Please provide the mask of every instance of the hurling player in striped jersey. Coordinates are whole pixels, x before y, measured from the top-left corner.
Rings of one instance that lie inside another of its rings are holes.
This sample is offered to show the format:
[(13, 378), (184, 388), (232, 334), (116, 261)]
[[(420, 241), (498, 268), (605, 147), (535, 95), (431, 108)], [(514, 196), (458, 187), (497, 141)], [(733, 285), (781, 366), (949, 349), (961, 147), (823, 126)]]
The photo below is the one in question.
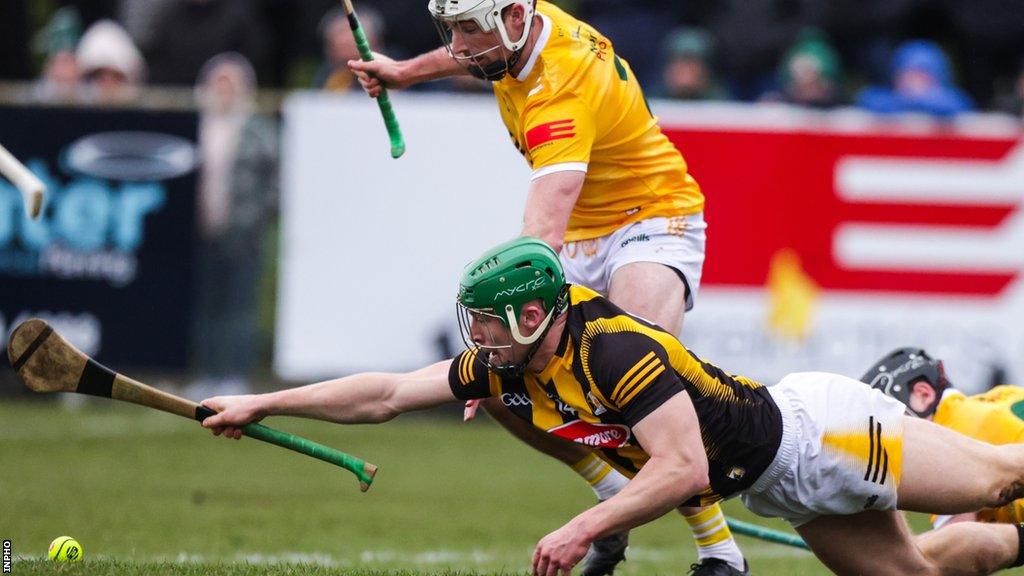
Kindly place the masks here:
[[(704, 197), (681, 154), (662, 132), (627, 61), (617, 55), (612, 42), (595, 29), (548, 2), (529, 0), (431, 0), (428, 6), (445, 46), (403, 62), (379, 56), (372, 62), (352, 61), (348, 63), (370, 95), (376, 97), (381, 87), (400, 88), (453, 75), (469, 74), (491, 82), (500, 114), (513, 145), (531, 167), (522, 234), (541, 238), (559, 253), (569, 281), (591, 287), (625, 309), (650, 320), (677, 335), (681, 333), (685, 311), (692, 309), (699, 290), (705, 251)], [(490, 415), (521, 440), (568, 465), (591, 485), (600, 501), (613, 496), (626, 485), (627, 477), (586, 448), (542, 435), (511, 414), (504, 397), (481, 401)], [(732, 576), (744, 574), (746, 563), (717, 503), (707, 507), (681, 508), (697, 544), (696, 576)], [(622, 532), (597, 541), (582, 570), (583, 576), (609, 575), (624, 557), (628, 534)], [(467, 401), (466, 418), (472, 418), (480, 401)]]
[(694, 354), (663, 328), (628, 313), (587, 287), (567, 283), (556, 252), (536, 238), (521, 237), (490, 249), (464, 268), (457, 295), (458, 319), (468, 348), (455, 357), (408, 373), (368, 372), (266, 394), (209, 398), (202, 403), (217, 412), (201, 425), (235, 440), (242, 436), (241, 426), (269, 415), (290, 415), (347, 423), (380, 423), (408, 412), (468, 399), (509, 396), (525, 400), (509, 404), (514, 415), (543, 433), (593, 447), (633, 479), (616, 495), (580, 513), (538, 541), (531, 563), (534, 576), (569, 576), (596, 539), (649, 522), (682, 505), (706, 505), (737, 495), (753, 513), (788, 520), (826, 567), (841, 575), (903, 575), (986, 574), (1024, 563), (1021, 526), (964, 521), (915, 539), (901, 510), (952, 515), (1001, 506), (1024, 496), (1024, 444), (986, 444), (905, 412), (902, 402), (846, 376), (819, 372), (793, 373), (771, 386), (723, 370)]

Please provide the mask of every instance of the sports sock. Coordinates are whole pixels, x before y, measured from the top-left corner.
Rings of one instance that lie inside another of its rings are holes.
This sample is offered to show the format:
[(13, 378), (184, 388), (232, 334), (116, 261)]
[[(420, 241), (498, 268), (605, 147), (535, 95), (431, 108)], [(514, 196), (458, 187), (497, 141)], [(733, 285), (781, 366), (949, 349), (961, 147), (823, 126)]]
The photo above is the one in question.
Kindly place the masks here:
[(708, 558), (716, 558), (724, 561), (740, 571), (744, 571), (744, 558), (726, 522), (720, 506), (716, 503), (699, 513), (685, 518), (691, 529), (697, 548), (698, 563)]
[(609, 464), (592, 454), (588, 455), (572, 466), (572, 469), (585, 479), (591, 486), (599, 500), (603, 501), (617, 494), (628, 482), (628, 478), (612, 468)]

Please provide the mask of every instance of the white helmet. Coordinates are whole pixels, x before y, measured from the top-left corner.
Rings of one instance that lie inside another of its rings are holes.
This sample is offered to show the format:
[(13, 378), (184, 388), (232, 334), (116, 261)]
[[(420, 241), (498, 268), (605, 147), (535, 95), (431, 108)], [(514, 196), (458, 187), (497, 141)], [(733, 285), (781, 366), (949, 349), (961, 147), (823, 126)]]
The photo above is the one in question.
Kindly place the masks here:
[[(445, 45), (452, 57), (464, 64), (475, 76), (493, 81), (501, 78), (515, 65), (529, 36), (535, 11), (534, 6), (536, 0), (428, 0), (428, 10), (434, 19)], [(451, 48), (451, 39), (447, 29), (458, 26), (460, 22), (473, 21), (482, 31), (496, 33), (502, 43), (482, 52), (467, 57), (454, 54)], [(525, 25), (522, 34), (515, 40), (511, 39), (501, 16), (504, 9), (517, 4), (523, 8)], [(485, 66), (481, 66), (476, 62), (476, 58), (486, 53), (503, 47), (507, 53), (504, 57)]]

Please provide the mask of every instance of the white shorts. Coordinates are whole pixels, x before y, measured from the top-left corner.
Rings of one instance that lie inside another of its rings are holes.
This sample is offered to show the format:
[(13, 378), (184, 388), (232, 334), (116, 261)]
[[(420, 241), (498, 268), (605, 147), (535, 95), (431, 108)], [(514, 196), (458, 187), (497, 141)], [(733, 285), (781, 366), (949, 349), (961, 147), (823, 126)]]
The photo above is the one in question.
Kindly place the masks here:
[(774, 461), (753, 486), (741, 495), (744, 504), (753, 512), (762, 516), (784, 518), (795, 528), (823, 515), (850, 515), (866, 510), (892, 510), (897, 508), (897, 492), (902, 470), (902, 427), (905, 408), (903, 404), (856, 380), (835, 374), (812, 372), (791, 374), (768, 390), (781, 410), (783, 422), (783, 437)]
[(611, 277), (617, 269), (624, 265), (635, 262), (652, 262), (666, 265), (679, 273), (687, 286), (686, 311), (691, 309), (699, 289), (705, 253), (705, 224), (702, 213), (673, 218), (659, 217), (651, 218), (624, 226), (605, 236), (566, 243), (563, 247), (560, 256), (568, 282), (584, 285), (602, 294), (607, 295)]

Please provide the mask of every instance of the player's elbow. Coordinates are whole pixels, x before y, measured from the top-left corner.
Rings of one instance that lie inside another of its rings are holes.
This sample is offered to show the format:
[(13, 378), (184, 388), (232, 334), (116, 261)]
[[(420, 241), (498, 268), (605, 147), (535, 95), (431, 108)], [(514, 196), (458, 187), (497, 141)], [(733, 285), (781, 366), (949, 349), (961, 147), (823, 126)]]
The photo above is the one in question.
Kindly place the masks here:
[(706, 461), (703, 467), (697, 470), (691, 470), (687, 476), (688, 480), (686, 493), (683, 499), (687, 499), (694, 495), (699, 493), (707, 488), (710, 483)]
[(387, 422), (393, 419), (404, 411), (394, 403), (393, 398), (388, 398), (378, 403), (371, 408), (368, 418), (368, 423), (382, 423)]
[(680, 502), (688, 499), (704, 490), (709, 484), (708, 462), (706, 458), (695, 458), (691, 460), (680, 460), (673, 466), (672, 475), (676, 480), (672, 483), (675, 487), (677, 497)]
[(554, 230), (542, 238), (556, 253), (560, 253), (563, 246), (563, 238), (564, 230)]

